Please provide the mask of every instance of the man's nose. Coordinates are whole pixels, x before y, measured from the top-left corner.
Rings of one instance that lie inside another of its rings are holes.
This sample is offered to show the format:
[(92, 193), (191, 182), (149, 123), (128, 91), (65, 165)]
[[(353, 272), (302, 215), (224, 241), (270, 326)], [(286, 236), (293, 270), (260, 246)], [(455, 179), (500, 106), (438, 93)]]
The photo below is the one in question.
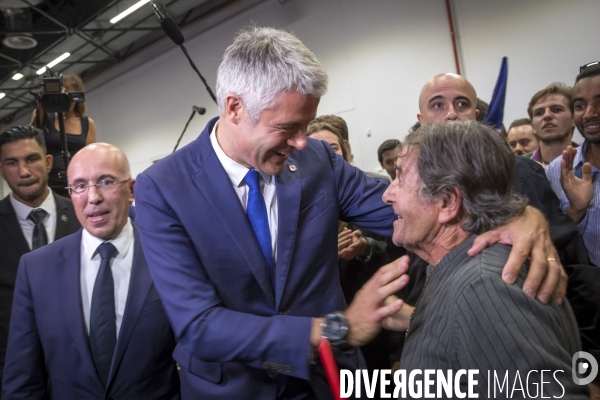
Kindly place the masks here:
[(89, 191), (87, 192), (88, 198), (88, 202), (92, 204), (99, 204), (103, 199), (101, 191), (100, 191), (96, 185), (91, 185), (93, 186), (89, 186), (87, 190)]
[(450, 106), (449, 110), (446, 116), (446, 121), (454, 121), (458, 119), (458, 115), (455, 110), (453, 106)]
[(301, 132), (292, 137), (292, 138), (288, 139), (287, 144), (293, 147), (298, 150), (300, 150), (304, 149), (307, 145), (306, 134), (303, 132)]
[(26, 161), (22, 161), (18, 163), (19, 169), (19, 176), (22, 178), (30, 177), (31, 173), (30, 169)]
[(396, 181), (395, 179), (388, 187), (385, 191), (382, 197), (383, 202), (389, 205), (392, 205), (393, 201), (394, 184)]

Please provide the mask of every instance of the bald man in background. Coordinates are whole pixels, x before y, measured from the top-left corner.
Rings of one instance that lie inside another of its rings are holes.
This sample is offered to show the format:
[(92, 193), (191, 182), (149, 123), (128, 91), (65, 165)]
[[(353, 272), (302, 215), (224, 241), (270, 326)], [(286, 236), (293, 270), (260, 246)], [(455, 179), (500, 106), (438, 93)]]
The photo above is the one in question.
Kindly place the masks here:
[[(578, 308), (581, 288), (585, 286), (595, 291), (600, 289), (590, 286), (593, 282), (583, 282), (572, 278), (578, 275), (578, 270), (589, 264), (589, 257), (574, 223), (565, 215), (560, 212), (558, 199), (545, 176), (545, 170), (536, 162), (521, 156), (515, 156), (517, 174), (513, 189), (519, 195), (527, 197), (531, 206), (542, 212), (550, 227), (550, 235), (559, 257), (548, 256), (549, 259), (559, 258), (570, 278), (567, 296), (573, 306), (582, 334), (590, 322), (589, 313), (598, 313), (598, 307), (594, 310), (584, 307)], [(425, 84), (420, 94), (418, 119), (420, 123), (439, 123), (450, 120), (475, 120), (480, 112), (476, 109), (477, 97), (475, 89), (470, 82), (460, 75), (446, 73), (435, 76)], [(427, 263), (410, 253), (411, 265), (409, 270), (410, 284), (400, 292), (407, 304), (415, 304), (422, 290), (426, 277)], [(591, 343), (585, 351), (598, 350)], [(551, 260), (548, 265), (557, 267), (558, 263)], [(549, 298), (539, 298), (545, 303)], [(475, 155), (485, 158), (485, 154)]]

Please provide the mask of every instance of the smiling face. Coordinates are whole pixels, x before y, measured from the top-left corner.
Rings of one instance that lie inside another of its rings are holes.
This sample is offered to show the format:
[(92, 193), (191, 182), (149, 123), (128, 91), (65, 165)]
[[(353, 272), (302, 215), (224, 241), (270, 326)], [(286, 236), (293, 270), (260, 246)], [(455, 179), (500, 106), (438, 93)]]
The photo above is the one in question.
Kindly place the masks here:
[(577, 127), (587, 141), (594, 144), (600, 144), (600, 75), (582, 79), (575, 84), (574, 91), (574, 119)]
[(419, 105), (420, 113), (416, 115), (420, 123), (439, 123), (451, 120), (475, 120), (479, 113), (476, 108), (477, 98), (476, 93), (473, 87), (466, 79), (461, 76), (453, 74), (441, 74), (431, 79), (422, 89), (419, 100)]
[(239, 96), (231, 94), (226, 97), (226, 115), (222, 117), (223, 124), (220, 123), (217, 133), (219, 143), (226, 154), (235, 161), (249, 168), (254, 168), (262, 172), (272, 175), (278, 175), (282, 173), (289, 154), (296, 150), (301, 150), (306, 147), (306, 130), (309, 122), (315, 118), (320, 99), (314, 97), (310, 95), (304, 96), (296, 92), (286, 92), (278, 96), (273, 106), (261, 112), (257, 123), (253, 124)]
[(540, 99), (532, 108), (532, 125), (536, 136), (543, 142), (549, 142), (562, 141), (567, 137), (571, 138), (572, 130), (574, 125), (573, 118), (570, 108), (569, 102), (567, 98), (561, 94), (548, 94)]
[[(89, 187), (81, 194), (72, 193), (71, 197), (76, 215), (82, 227), (95, 237), (105, 240), (110, 240), (117, 237), (127, 222), (129, 214), (129, 206), (133, 200), (133, 189), (134, 180), (115, 185), (109, 189), (100, 190), (94, 186)], [(70, 186), (81, 183), (88, 185), (94, 185), (104, 179), (120, 181), (130, 178), (130, 174), (126, 158), (118, 148), (104, 143), (95, 143), (82, 149), (74, 156), (69, 165), (67, 175)]]
[(52, 166), (52, 155), (45, 155), (42, 149), (36, 140), (32, 138), (20, 140), (4, 144), (0, 150), (0, 174), (8, 184), (12, 191), (14, 198), (23, 203), (31, 207), (37, 207), (43, 202), (49, 193), (48, 185), (48, 174)]
[(397, 217), (394, 223), (394, 230), (392, 238), (394, 244), (404, 247), (409, 251), (417, 252), (421, 249), (426, 249), (431, 245), (439, 230), (438, 216), (439, 208), (437, 204), (425, 201), (420, 195), (422, 183), (415, 165), (414, 151), (406, 153), (403, 151), (396, 162), (396, 178), (384, 193), (383, 201), (392, 206)]

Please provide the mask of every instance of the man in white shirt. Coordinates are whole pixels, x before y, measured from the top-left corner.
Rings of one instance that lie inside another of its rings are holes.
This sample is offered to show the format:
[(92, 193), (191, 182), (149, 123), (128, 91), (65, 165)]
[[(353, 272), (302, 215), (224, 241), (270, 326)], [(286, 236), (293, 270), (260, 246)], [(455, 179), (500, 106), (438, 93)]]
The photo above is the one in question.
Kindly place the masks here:
[(21, 258), (17, 279), (7, 352), (7, 367), (4, 377), (3, 398), (81, 398), (180, 399), (179, 380), (175, 363), (171, 356), (175, 346), (175, 340), (158, 294), (152, 282), (136, 231), (129, 217), (134, 184), (125, 154), (116, 147), (105, 143), (95, 143), (84, 148), (74, 156), (68, 168), (68, 191), (72, 198), (76, 216), (84, 229)]
[(75, 232), (80, 226), (75, 216), (71, 200), (56, 195), (48, 188), (48, 173), (52, 165), (52, 156), (47, 154), (43, 131), (31, 126), (16, 126), (0, 134), (0, 174), (11, 189), (11, 193), (0, 201), (0, 278), (0, 381), (4, 368), (4, 362), (14, 287), (19, 260), (22, 255), (38, 247)]

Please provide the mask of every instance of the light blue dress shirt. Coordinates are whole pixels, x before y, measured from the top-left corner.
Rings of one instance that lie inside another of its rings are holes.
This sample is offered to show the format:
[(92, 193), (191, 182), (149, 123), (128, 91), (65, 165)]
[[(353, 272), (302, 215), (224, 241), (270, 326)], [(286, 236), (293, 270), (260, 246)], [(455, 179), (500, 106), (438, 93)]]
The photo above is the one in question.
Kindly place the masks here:
[[(592, 166), (592, 178), (594, 190), (594, 196), (588, 207), (587, 211), (583, 219), (577, 226), (579, 233), (582, 237), (592, 263), (597, 266), (600, 266), (600, 181), (599, 177), (600, 173), (600, 169)], [(560, 163), (562, 155), (551, 162), (547, 171), (547, 177), (554, 191), (558, 197), (561, 203), (561, 211), (565, 212), (570, 204), (561, 186), (560, 182), (561, 168)], [(585, 162), (585, 153), (591, 143), (585, 141), (577, 150), (574, 160), (574, 174), (581, 179), (582, 176), (582, 167)]]

